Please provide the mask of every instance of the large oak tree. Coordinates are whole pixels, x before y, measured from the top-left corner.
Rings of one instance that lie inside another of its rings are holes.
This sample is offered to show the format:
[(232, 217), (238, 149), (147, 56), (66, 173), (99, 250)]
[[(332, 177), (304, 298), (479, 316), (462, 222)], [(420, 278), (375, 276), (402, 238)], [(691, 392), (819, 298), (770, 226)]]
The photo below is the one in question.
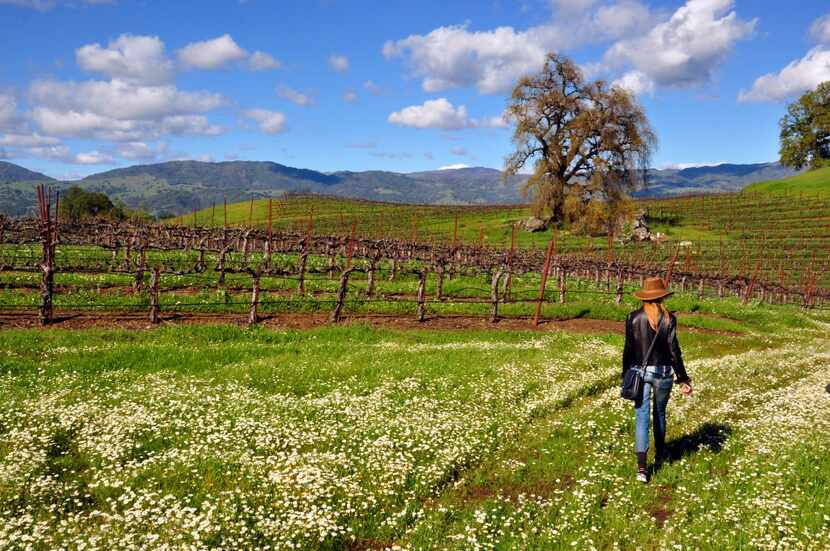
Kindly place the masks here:
[(830, 164), (830, 81), (821, 84), (814, 90), (806, 93), (796, 101), (788, 106), (787, 114), (780, 120), (780, 158), (783, 165), (799, 169), (806, 167), (814, 169)]
[(514, 88), (508, 109), (508, 117), (517, 125), (512, 139), (517, 149), (505, 161), (505, 174), (514, 175), (527, 166), (533, 168), (524, 190), (532, 195), (535, 215), (560, 224), (565, 218), (566, 200), (573, 194), (578, 194), (578, 201), (602, 201), (610, 211), (625, 200), (629, 192), (645, 185), (651, 154), (656, 144), (656, 138), (641, 107), (630, 92), (601, 81), (586, 81), (581, 70), (570, 60), (555, 54), (549, 54), (540, 73), (522, 78)]

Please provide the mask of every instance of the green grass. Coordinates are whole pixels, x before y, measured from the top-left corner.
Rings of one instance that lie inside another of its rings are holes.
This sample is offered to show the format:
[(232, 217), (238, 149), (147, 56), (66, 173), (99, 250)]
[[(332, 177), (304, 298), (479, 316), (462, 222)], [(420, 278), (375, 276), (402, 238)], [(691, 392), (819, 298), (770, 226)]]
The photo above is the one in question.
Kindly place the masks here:
[(800, 193), (813, 194), (817, 192), (824, 193), (830, 191), (830, 168), (811, 170), (803, 173), (786, 179), (769, 181), (752, 184), (744, 188), (743, 193), (785, 193), (796, 194)]
[[(681, 343), (697, 392), (691, 399), (672, 398), (668, 431), (675, 460), (656, 473), (649, 487), (633, 481), (632, 414), (617, 392), (622, 336), (616, 333), (578, 334), (528, 331), (392, 331), (354, 324), (303, 331), (225, 326), (166, 326), (152, 330), (0, 330), (0, 547), (11, 547), (28, 537), (35, 548), (76, 547), (80, 541), (97, 548), (184, 546), (331, 549), (401, 546), (410, 549), (486, 547), (499, 549), (646, 548), (759, 548), (768, 536), (788, 539), (792, 548), (823, 548), (830, 544), (830, 473), (825, 451), (830, 444), (830, 418), (823, 386), (830, 378), (830, 341), (826, 340), (827, 315), (793, 309), (695, 301), (691, 296), (676, 296), (669, 306), (681, 312)], [(621, 308), (594, 305), (594, 314), (620, 320), (629, 304)], [(733, 332), (715, 335), (686, 330), (694, 326)]]

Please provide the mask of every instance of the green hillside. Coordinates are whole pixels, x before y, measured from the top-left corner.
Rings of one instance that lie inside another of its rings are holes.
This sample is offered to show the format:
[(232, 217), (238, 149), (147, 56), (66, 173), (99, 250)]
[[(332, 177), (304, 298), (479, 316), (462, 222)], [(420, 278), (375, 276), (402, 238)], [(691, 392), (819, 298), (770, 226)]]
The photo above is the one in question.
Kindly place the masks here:
[(750, 185), (743, 189), (743, 193), (762, 192), (782, 193), (799, 192), (810, 193), (830, 191), (830, 168), (824, 168), (803, 173), (796, 176), (778, 180), (771, 180)]

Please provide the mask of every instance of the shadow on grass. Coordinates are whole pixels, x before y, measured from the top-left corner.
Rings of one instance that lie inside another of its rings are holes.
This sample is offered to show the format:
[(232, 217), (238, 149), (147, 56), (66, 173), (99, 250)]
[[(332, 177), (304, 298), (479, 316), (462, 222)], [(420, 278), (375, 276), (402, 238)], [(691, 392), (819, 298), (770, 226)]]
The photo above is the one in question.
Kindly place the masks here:
[(728, 424), (716, 423), (705, 423), (699, 427), (693, 432), (672, 440), (666, 443), (666, 455), (665, 462), (672, 463), (697, 452), (702, 448), (707, 448), (715, 453), (720, 453), (724, 443), (733, 431), (732, 427)]

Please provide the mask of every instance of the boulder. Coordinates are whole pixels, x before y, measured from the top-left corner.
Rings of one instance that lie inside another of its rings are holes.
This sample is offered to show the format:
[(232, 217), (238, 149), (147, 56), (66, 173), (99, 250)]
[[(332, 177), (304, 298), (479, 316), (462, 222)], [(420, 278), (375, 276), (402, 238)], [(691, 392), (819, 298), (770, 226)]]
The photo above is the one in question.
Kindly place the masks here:
[(523, 224), (525, 229), (529, 232), (535, 232), (544, 231), (548, 226), (548, 222), (542, 219), (535, 217), (531, 217), (526, 219)]

